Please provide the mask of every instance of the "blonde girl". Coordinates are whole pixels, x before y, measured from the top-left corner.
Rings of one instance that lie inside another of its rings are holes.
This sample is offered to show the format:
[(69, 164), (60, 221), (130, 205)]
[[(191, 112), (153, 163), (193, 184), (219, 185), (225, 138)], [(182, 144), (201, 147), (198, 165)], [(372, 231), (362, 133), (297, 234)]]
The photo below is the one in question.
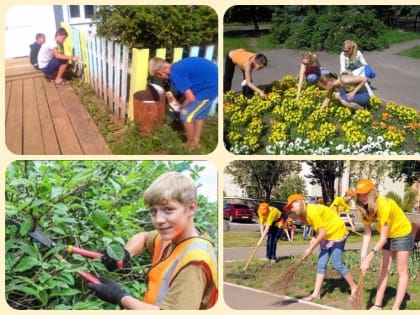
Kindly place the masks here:
[(316, 247), (320, 246), (320, 252), (318, 260), (317, 272), (314, 289), (311, 295), (303, 299), (307, 301), (312, 301), (320, 298), (322, 285), (326, 273), (328, 261), (331, 257), (333, 268), (337, 270), (349, 285), (351, 292), (350, 298), (354, 296), (357, 286), (353, 280), (352, 276), (343, 262), (343, 254), (348, 232), (342, 220), (334, 210), (326, 206), (319, 204), (307, 204), (302, 194), (293, 194), (288, 197), (288, 202), (284, 209), (286, 211), (290, 210), (294, 212), (299, 219), (305, 224), (309, 224), (317, 235), (311, 241), (309, 246), (304, 252), (304, 257), (308, 256), (314, 251)]
[[(361, 270), (364, 274), (367, 272), (374, 257), (378, 252), (382, 253), (375, 301), (371, 309), (376, 310), (382, 309), (383, 300), (391, 267), (393, 260), (396, 260), (398, 277), (398, 285), (392, 310), (399, 310), (407, 289), (408, 281), (408, 264), (410, 253), (414, 246), (414, 238), (412, 232), (412, 225), (396, 202), (393, 200), (379, 195), (373, 182), (368, 179), (363, 179), (358, 182), (356, 186), (356, 205), (361, 214), (362, 219), (365, 229), (361, 251)], [(371, 224), (374, 224), (376, 229), (380, 234), (380, 238), (369, 253), (368, 248), (372, 232)]]

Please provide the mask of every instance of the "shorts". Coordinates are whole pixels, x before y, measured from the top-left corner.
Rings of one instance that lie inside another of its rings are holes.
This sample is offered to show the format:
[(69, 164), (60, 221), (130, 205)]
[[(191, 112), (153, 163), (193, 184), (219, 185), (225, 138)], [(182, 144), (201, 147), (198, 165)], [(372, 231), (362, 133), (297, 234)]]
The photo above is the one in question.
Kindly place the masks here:
[(43, 73), (48, 74), (50, 74), (57, 70), (62, 64), (66, 64), (69, 62), (66, 60), (64, 60), (53, 58), (48, 64), (47, 66), (41, 69), (40, 69)]
[(397, 251), (409, 251), (413, 250), (414, 246), (414, 237), (412, 233), (410, 233), (410, 234), (404, 237), (392, 238), (388, 238), (387, 241), (383, 247), (384, 250)]
[(356, 93), (352, 100), (349, 100), (347, 97), (347, 93), (345, 90), (341, 89), (339, 91), (340, 96), (343, 100), (347, 102), (351, 102), (356, 103), (362, 106), (366, 106), (368, 104), (369, 100), (370, 97), (368, 92)]
[(184, 122), (188, 122), (190, 123), (198, 119), (202, 120), (207, 119), (208, 116), (211, 108), (214, 101), (214, 99), (206, 99), (204, 100), (197, 100), (194, 102), (190, 104), (181, 110), (180, 115), (180, 119)]

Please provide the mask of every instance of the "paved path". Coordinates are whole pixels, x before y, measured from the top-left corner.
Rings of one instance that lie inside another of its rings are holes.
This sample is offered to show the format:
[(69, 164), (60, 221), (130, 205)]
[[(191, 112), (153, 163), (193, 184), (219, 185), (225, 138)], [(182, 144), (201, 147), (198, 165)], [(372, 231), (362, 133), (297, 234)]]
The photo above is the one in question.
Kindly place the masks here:
[[(381, 51), (364, 52), (365, 58), (377, 74), (376, 78), (371, 80), (372, 85), (375, 88), (373, 92), (380, 97), (387, 100), (394, 100), (395, 102), (413, 107), (420, 111), (420, 59), (395, 55), (400, 51), (420, 44), (420, 39), (393, 45), (388, 49)], [(258, 84), (267, 84), (279, 79), (289, 74), (294, 76), (298, 74), (301, 53), (302, 51), (287, 49), (276, 49), (278, 50), (262, 51), (267, 57), (269, 61), (268, 67), (259, 71), (254, 71), (253, 76), (254, 82)], [(322, 52), (316, 52), (322, 66), (329, 69), (334, 72), (339, 72), (339, 55)], [(236, 69), (232, 85), (233, 90), (239, 90), (242, 79), (242, 72)]]
[(281, 296), (258, 290), (229, 283), (224, 283), (224, 295), (225, 303), (230, 307), (234, 309), (251, 310), (310, 310), (331, 310), (336, 308), (321, 305), (285, 296)]

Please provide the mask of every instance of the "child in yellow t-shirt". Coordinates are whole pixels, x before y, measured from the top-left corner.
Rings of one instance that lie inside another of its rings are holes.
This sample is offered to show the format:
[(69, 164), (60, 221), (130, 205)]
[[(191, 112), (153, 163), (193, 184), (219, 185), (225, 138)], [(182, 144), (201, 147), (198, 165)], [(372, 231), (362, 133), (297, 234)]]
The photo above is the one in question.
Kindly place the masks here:
[[(378, 251), (382, 251), (380, 269), (375, 301), (371, 309), (382, 309), (382, 304), (388, 279), (388, 271), (393, 260), (395, 259), (397, 264), (398, 280), (398, 285), (392, 310), (399, 310), (407, 289), (408, 281), (408, 263), (411, 251), (414, 246), (414, 237), (412, 233), (412, 225), (401, 209), (394, 200), (380, 196), (377, 191), (373, 182), (368, 179), (363, 179), (358, 182), (356, 186), (356, 205), (361, 214), (365, 230), (361, 251), (361, 271), (366, 274), (372, 260)], [(371, 227), (372, 223), (380, 233), (380, 239), (368, 254), (368, 248), (372, 233)]]
[(313, 293), (303, 300), (311, 301), (320, 298), (322, 284), (325, 277), (328, 262), (331, 256), (333, 268), (337, 270), (349, 285), (351, 292), (351, 297), (354, 297), (357, 286), (353, 280), (352, 275), (344, 264), (342, 259), (346, 240), (348, 233), (344, 223), (335, 211), (323, 205), (317, 204), (307, 204), (303, 195), (299, 194), (293, 194), (288, 197), (288, 202), (284, 208), (285, 211), (292, 210), (300, 220), (306, 224), (310, 224), (317, 236), (311, 240), (310, 245), (304, 252), (305, 257), (311, 254), (319, 244), (320, 246), (320, 252), (318, 260), (317, 273)]
[(352, 198), (355, 197), (355, 193), (350, 188), (348, 191), (347, 189), (345, 196), (337, 196), (330, 205), (330, 208), (334, 209), (338, 214), (342, 213), (346, 213), (347, 218), (353, 232), (355, 232), (356, 231), (354, 222), (350, 215), (350, 207), (349, 203)]
[(260, 231), (260, 238), (257, 244), (257, 247), (261, 246), (261, 245), (266, 235), (267, 236), (266, 255), (266, 259), (271, 261), (273, 263), (277, 261), (276, 252), (277, 246), (277, 242), (280, 236), (281, 232), (279, 225), (281, 214), (280, 210), (276, 208), (271, 206), (266, 202), (260, 204), (257, 211), (259, 219)]

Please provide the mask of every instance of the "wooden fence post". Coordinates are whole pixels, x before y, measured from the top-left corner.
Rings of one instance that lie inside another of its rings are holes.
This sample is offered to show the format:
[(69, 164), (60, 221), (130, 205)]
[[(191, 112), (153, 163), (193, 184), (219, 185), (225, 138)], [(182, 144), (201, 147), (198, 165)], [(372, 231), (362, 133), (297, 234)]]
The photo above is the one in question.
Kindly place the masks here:
[(127, 114), (129, 120), (134, 120), (134, 106), (133, 95), (136, 91), (143, 90), (146, 88), (148, 72), (149, 49), (140, 49), (132, 48), (132, 59), (130, 80), (129, 99), (129, 104)]

